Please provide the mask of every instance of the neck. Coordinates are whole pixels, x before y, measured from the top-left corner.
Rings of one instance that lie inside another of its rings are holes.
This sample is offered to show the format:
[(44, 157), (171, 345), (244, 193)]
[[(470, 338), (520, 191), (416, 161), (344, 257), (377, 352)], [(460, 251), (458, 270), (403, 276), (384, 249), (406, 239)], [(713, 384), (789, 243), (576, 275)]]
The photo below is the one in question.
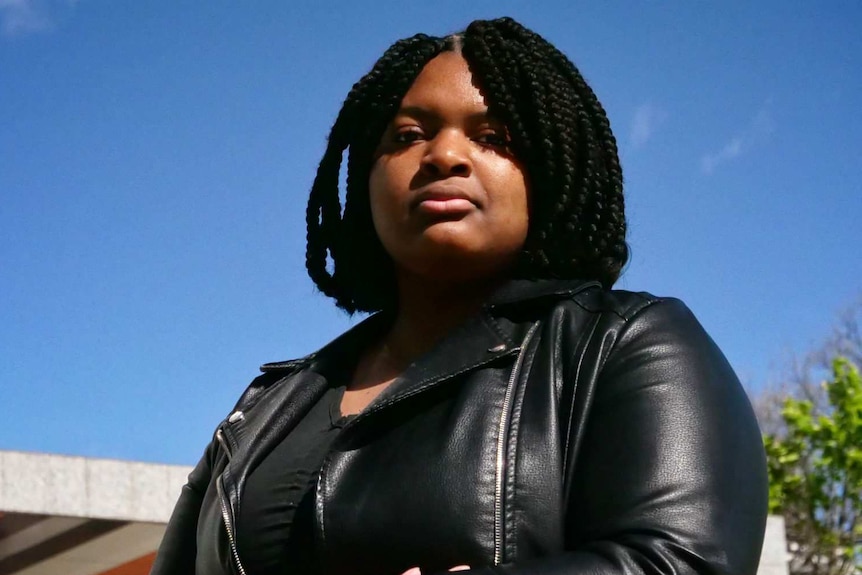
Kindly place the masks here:
[(383, 343), (390, 355), (401, 360), (404, 367), (420, 355), (428, 351), (452, 330), (478, 312), (489, 296), (500, 284), (500, 280), (452, 284), (446, 284), (408, 276), (402, 274), (398, 279), (398, 310), (392, 326)]

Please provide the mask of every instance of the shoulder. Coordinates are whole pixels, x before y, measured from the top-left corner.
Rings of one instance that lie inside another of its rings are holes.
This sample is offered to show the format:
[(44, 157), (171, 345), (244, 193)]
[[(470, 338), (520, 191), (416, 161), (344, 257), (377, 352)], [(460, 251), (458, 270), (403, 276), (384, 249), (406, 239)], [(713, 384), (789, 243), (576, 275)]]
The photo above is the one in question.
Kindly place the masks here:
[(304, 357), (293, 359), (265, 363), (259, 366), (260, 373), (250, 381), (234, 405), (230, 412), (231, 413), (248, 409), (266, 395), (268, 391), (290, 377), (309, 368), (314, 363), (317, 351)]
[(563, 305), (572, 316), (569, 324), (579, 333), (587, 336), (589, 348), (593, 349), (607, 369), (616, 364), (631, 369), (630, 359), (636, 362), (665, 359), (668, 366), (679, 366), (686, 363), (703, 363), (727, 368), (726, 359), (689, 307), (678, 298), (659, 296), (650, 293), (621, 290), (609, 290), (598, 287), (592, 287), (572, 295)]
[(572, 300), (579, 306), (590, 312), (597, 313), (610, 313), (624, 320), (631, 318), (639, 311), (664, 299), (647, 292), (637, 292), (621, 290), (607, 290), (597, 285), (573, 295)]
[(267, 392), (292, 375), (302, 370), (307, 364), (305, 358), (292, 360), (267, 363), (260, 366), (261, 373), (253, 379), (245, 389), (233, 407), (231, 413), (248, 409), (265, 396)]
[(234, 408), (235, 410), (249, 407), (266, 396), (268, 391), (297, 376), (311, 371), (326, 374), (339, 373), (343, 366), (350, 363), (369, 341), (379, 336), (390, 320), (388, 316), (378, 313), (368, 317), (317, 350), (305, 356), (292, 359), (264, 363), (260, 367), (261, 374), (254, 379), (244, 392)]
[(604, 375), (607, 381), (618, 381), (608, 391), (637, 388), (642, 384), (648, 386), (659, 381), (676, 388), (698, 388), (701, 393), (704, 388), (712, 387), (725, 389), (739, 387), (737, 378), (728, 360), (689, 307), (678, 298), (657, 296), (644, 292), (631, 292), (620, 290), (605, 290), (584, 294), (578, 305), (596, 314), (596, 330), (591, 342), (602, 349)]
[(493, 295), (489, 303), (489, 310), (504, 312), (511, 309), (521, 312), (529, 311), (540, 315), (551, 309), (567, 309), (574, 313), (596, 314), (614, 316), (623, 321), (631, 319), (644, 309), (664, 301), (679, 301), (672, 298), (665, 298), (641, 291), (641, 292), (605, 289), (598, 281), (554, 279), (542, 279), (538, 280), (514, 280), (507, 283)]
[(675, 297), (659, 296), (645, 291), (611, 290), (596, 286), (591, 287), (573, 294), (569, 300), (569, 305), (589, 314), (601, 317), (608, 324), (618, 324), (621, 329), (630, 326), (650, 326), (671, 328), (675, 325), (687, 325), (692, 328), (695, 323), (698, 328), (702, 329), (688, 306), (681, 300)]

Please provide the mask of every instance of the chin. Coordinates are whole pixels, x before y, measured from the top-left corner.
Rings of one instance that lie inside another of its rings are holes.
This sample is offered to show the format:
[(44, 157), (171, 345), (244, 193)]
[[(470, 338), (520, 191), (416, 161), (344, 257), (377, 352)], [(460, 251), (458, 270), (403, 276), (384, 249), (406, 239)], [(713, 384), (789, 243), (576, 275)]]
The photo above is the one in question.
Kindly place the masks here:
[(434, 249), (415, 253), (409, 256), (403, 255), (395, 259), (398, 265), (415, 276), (426, 278), (430, 281), (446, 283), (466, 283), (493, 279), (498, 277), (511, 266), (514, 258), (497, 252), (477, 251), (472, 251), (461, 246), (451, 245), (435, 245)]
[(391, 238), (383, 243), (396, 265), (413, 276), (426, 278), (430, 281), (450, 283), (471, 282), (499, 278), (514, 262), (522, 249), (524, 238), (480, 233), (471, 226), (466, 226), (464, 221), (439, 222), (422, 230), (420, 235), (409, 238)]

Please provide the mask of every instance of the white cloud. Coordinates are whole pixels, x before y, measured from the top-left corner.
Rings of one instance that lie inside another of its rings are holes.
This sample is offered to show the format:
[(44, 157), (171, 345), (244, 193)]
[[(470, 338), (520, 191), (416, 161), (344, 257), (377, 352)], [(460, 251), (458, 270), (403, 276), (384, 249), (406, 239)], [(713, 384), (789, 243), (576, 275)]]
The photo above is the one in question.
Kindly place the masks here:
[(50, 21), (47, 16), (36, 3), (31, 0), (0, 0), (0, 30), (4, 36), (14, 36), (42, 31), (50, 28)]
[(57, 12), (73, 8), (78, 0), (0, 0), (0, 35), (7, 37), (12, 37), (48, 31), (54, 27), (54, 17)]
[(741, 130), (718, 150), (704, 154), (701, 159), (701, 169), (703, 173), (708, 175), (714, 172), (717, 167), (750, 151), (767, 139), (774, 129), (770, 108), (772, 102), (768, 100), (755, 115), (745, 128)]
[(632, 122), (629, 137), (631, 144), (634, 148), (641, 148), (652, 137), (659, 126), (667, 117), (667, 113), (649, 103), (644, 103), (637, 108)]

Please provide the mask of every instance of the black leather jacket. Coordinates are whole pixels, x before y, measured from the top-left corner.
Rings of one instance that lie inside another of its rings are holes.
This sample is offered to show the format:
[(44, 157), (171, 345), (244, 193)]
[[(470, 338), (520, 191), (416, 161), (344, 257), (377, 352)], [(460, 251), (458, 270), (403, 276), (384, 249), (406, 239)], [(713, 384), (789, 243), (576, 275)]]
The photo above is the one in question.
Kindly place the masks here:
[[(486, 308), (413, 365), (370, 406), (345, 427), (321, 470), (316, 493), (316, 539), (326, 575), (396, 575), (417, 564), (426, 574), (469, 563), (476, 573), (561, 574), (719, 573), (741, 575), (756, 573), (767, 507), (767, 478), (759, 431), (746, 396), (727, 361), (687, 308), (677, 300), (603, 289), (595, 283), (515, 281), (496, 294)], [(376, 315), (305, 359), (267, 365), (243, 395), (190, 476), (171, 519), (152, 572), (157, 575), (244, 573), (232, 542), (246, 476), (318, 398), (329, 383), (385, 325)]]

